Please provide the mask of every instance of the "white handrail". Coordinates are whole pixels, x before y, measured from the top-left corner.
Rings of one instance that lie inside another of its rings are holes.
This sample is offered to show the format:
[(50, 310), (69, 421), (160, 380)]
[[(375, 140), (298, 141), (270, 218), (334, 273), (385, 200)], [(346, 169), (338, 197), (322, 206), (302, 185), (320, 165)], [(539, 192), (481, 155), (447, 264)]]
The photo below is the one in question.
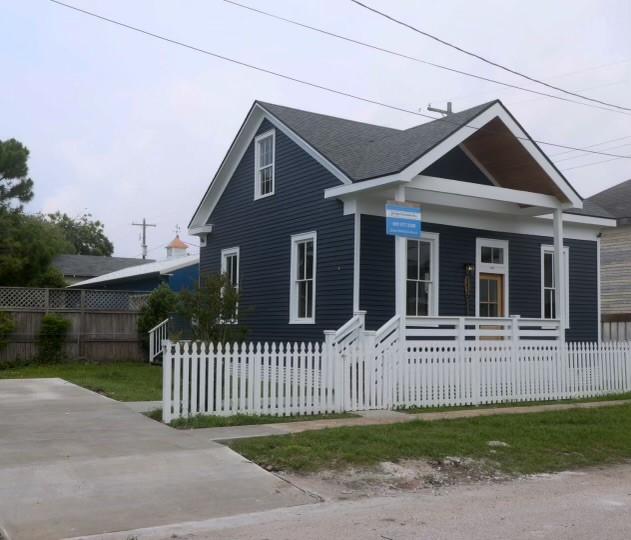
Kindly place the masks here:
[(149, 362), (153, 363), (156, 357), (160, 355), (163, 351), (164, 346), (163, 343), (168, 337), (168, 326), (169, 320), (168, 318), (163, 321), (149, 330)]

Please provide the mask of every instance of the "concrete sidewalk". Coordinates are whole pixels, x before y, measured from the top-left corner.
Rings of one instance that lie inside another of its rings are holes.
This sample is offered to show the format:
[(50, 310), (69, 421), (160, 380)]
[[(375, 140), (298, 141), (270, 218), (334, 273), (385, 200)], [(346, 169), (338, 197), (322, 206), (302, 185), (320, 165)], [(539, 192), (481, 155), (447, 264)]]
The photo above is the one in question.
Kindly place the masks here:
[(578, 409), (589, 409), (624, 405), (631, 404), (631, 400), (608, 401), (508, 407), (499, 407), (430, 412), (411, 414), (389, 410), (357, 411), (360, 417), (323, 420), (310, 420), (299, 422), (294, 422), (211, 428), (203, 428), (192, 430), (196, 436), (204, 440), (216, 442), (246, 438), (281, 435), (333, 428), (342, 427), (396, 424), (418, 420), (427, 421), (432, 421), (500, 415), (521, 414), (528, 414), (552, 411), (560, 411)]
[(195, 436), (190, 432), (177, 431), (135, 412), (125, 405), (59, 379), (0, 380), (0, 537), (7, 536), (9, 540), (53, 540), (232, 515), (316, 502), (314, 498), (262, 469), (226, 447)]

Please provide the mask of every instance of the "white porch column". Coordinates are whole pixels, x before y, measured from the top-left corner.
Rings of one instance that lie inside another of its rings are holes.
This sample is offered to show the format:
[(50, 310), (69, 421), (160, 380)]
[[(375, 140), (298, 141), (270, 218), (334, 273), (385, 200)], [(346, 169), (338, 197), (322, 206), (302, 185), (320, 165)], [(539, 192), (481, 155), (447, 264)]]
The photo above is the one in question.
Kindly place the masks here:
[(353, 284), (353, 311), (354, 313), (360, 310), (360, 281), (361, 247), (361, 214), (356, 210), (354, 217), (354, 261)]
[[(395, 307), (396, 313), (400, 315), (402, 324), (404, 324), (406, 313), (405, 301), (406, 297), (406, 238), (399, 236), (395, 236)], [(398, 202), (405, 202), (406, 194), (406, 190), (404, 184), (397, 187), (394, 199)]]
[(554, 272), (556, 317), (560, 322), (560, 338), (561, 342), (565, 341), (565, 325), (566, 317), (570, 315), (565, 313), (565, 288), (566, 290), (563, 248), (563, 214), (561, 208), (555, 208), (553, 218), (554, 240)]

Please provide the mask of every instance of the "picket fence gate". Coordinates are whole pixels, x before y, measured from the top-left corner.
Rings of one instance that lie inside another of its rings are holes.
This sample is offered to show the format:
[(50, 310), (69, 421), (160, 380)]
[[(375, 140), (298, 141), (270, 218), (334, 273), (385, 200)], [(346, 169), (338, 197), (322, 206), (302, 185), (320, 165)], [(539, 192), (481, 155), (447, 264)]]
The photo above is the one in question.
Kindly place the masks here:
[(198, 415), (306, 415), (370, 409), (470, 405), (516, 401), (551, 400), (589, 397), (631, 391), (631, 342), (563, 343), (556, 341), (445, 341), (401, 340), (398, 325), (394, 321), (377, 332), (361, 331), (355, 322), (327, 336), (324, 343), (260, 343), (222, 344), (165, 341), (163, 364), (163, 421), (168, 422), (174, 419)]

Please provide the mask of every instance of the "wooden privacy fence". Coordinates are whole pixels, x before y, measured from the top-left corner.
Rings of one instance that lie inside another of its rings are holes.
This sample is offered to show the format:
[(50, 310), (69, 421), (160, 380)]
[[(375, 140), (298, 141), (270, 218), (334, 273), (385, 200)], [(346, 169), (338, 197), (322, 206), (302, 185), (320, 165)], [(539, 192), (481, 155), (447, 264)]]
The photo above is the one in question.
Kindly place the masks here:
[(394, 319), (376, 332), (358, 332), (352, 323), (335, 340), (328, 338), (325, 343), (261, 344), (252, 343), (217, 345), (193, 342), (164, 342), (163, 421), (199, 414), (229, 415), (236, 414), (268, 414), (272, 415), (315, 414), (370, 409), (382, 409), (419, 406), (470, 405), (516, 401), (547, 400), (589, 397), (631, 391), (631, 343), (576, 343), (562, 344), (558, 341), (535, 340), (507, 341), (399, 341), (399, 328)]
[(16, 329), (9, 337), (9, 344), (0, 351), (0, 364), (32, 359), (37, 353), (37, 341), (43, 317), (48, 313), (55, 313), (71, 322), (64, 346), (64, 353), (70, 358), (84, 358), (95, 361), (126, 360), (143, 360), (147, 357), (141, 346), (141, 339), (137, 331), (137, 323), (140, 309), (146, 301), (147, 294), (127, 291), (94, 290), (86, 289), (56, 289), (17, 287), (0, 287), (0, 311), (8, 313), (16, 325)]

